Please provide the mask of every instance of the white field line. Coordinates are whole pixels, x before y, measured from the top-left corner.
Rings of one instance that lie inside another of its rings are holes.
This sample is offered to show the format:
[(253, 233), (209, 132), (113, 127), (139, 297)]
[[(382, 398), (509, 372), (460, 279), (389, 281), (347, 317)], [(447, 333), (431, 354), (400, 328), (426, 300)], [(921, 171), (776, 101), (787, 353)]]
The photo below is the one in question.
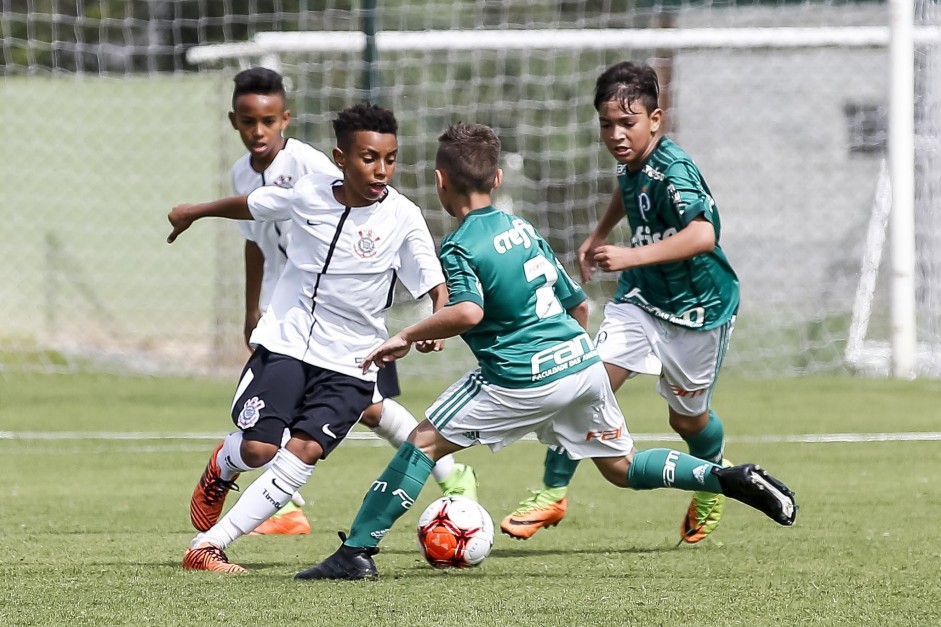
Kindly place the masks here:
[[(941, 432), (891, 432), (887, 433), (841, 433), (751, 436), (727, 436), (727, 443), (773, 444), (786, 443), (839, 443), (886, 442), (941, 441)], [(61, 441), (100, 440), (154, 441), (165, 440), (218, 440), (226, 435), (222, 433), (163, 433), (141, 432), (32, 432), (0, 431), (0, 440)], [(661, 433), (633, 434), (634, 441), (645, 442), (679, 441), (677, 434)], [(348, 435), (347, 440), (386, 444), (371, 432), (355, 431)], [(536, 441), (535, 435), (524, 436), (523, 441)]]

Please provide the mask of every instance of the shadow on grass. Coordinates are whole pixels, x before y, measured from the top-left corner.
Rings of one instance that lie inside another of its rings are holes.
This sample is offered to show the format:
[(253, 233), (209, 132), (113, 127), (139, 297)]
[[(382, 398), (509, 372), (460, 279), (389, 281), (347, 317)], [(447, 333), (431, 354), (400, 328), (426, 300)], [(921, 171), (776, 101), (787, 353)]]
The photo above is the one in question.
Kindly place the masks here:
[[(651, 554), (673, 551), (677, 548), (673, 546), (659, 546), (655, 547), (632, 547), (583, 549), (571, 550), (550, 548), (540, 549), (502, 549), (494, 551), (487, 559), (490, 561), (503, 559), (534, 558), (562, 555), (606, 555)], [(450, 569), (431, 569), (416, 555), (416, 551), (400, 549), (391, 549), (380, 552), (385, 555), (412, 556), (416, 558), (415, 567), (405, 567), (410, 576), (440, 576), (440, 573), (450, 571)], [(289, 570), (293, 567), (284, 562), (256, 562), (235, 560), (250, 571), (265, 570)], [(164, 567), (180, 567), (180, 561), (163, 561), (153, 565)], [(314, 558), (309, 564), (299, 567), (293, 566), (299, 570), (305, 569), (328, 557), (324, 555), (320, 559)], [(259, 573), (260, 576), (280, 578), (285, 576), (276, 572), (266, 573)], [(471, 569), (454, 569), (454, 571), (465, 573), (478, 573), (483, 572)], [(126, 565), (126, 563), (114, 563), (111, 565)]]

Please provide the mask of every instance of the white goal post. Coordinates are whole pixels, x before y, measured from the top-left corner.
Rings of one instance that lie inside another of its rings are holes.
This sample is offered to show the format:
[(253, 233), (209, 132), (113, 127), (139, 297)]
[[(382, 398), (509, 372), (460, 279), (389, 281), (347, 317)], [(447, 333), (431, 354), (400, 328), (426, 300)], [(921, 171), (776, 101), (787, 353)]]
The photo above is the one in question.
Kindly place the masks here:
[[(889, 27), (755, 27), (749, 28), (584, 29), (433, 31), (380, 31), (375, 35), (378, 51), (433, 50), (525, 50), (540, 49), (575, 50), (598, 49), (671, 49), (728, 48), (769, 49), (836, 47), (888, 47), (892, 34)], [(233, 58), (257, 58), (286, 53), (339, 52), (361, 52), (366, 46), (366, 35), (360, 32), (265, 32), (256, 34), (251, 42), (201, 45), (189, 49), (186, 54), (187, 61), (194, 64), (210, 63)], [(941, 41), (941, 27), (920, 27), (911, 31), (912, 41), (920, 45), (938, 45)]]

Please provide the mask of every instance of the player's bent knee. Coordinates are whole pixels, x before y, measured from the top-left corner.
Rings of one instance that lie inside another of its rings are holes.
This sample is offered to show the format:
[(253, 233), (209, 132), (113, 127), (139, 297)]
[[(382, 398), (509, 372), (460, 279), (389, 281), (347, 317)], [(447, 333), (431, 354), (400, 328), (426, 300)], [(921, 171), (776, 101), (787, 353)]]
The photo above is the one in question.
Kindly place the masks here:
[(374, 403), (368, 407), (363, 413), (360, 420), (361, 424), (371, 429), (378, 427), (379, 425), (382, 413), (382, 403)]
[(682, 437), (692, 437), (699, 433), (709, 421), (709, 414), (708, 410), (701, 414), (695, 415), (687, 415), (681, 414), (672, 408), (670, 408), (669, 415), (669, 422), (672, 429)]
[(448, 454), (461, 450), (462, 448), (441, 436), (437, 429), (428, 420), (423, 420), (414, 428), (407, 440), (424, 453), (430, 458), (435, 461)]
[(605, 479), (616, 486), (624, 488), (630, 487), (628, 481), (628, 471), (630, 467), (630, 461), (627, 455), (622, 457), (609, 457), (593, 458), (593, 461)]
[(249, 466), (255, 468), (259, 468), (267, 464), (273, 459), (279, 448), (277, 445), (253, 440), (245, 440), (243, 439), (240, 446), (240, 451), (243, 461)]
[(313, 465), (323, 457), (324, 450), (318, 442), (306, 435), (301, 437), (294, 436), (285, 447), (289, 451), (293, 454), (305, 464)]

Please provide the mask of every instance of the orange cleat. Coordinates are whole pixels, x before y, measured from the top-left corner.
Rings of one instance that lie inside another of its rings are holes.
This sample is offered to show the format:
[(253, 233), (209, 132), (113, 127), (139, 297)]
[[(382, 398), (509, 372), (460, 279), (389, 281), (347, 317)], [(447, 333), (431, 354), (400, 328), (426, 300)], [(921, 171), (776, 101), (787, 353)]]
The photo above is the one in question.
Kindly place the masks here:
[(537, 492), (531, 497), (521, 502), (517, 510), (505, 517), (501, 523), (501, 531), (514, 538), (524, 540), (529, 538), (540, 529), (555, 526), (564, 518), (567, 507), (567, 497), (551, 501), (541, 492)]
[(265, 521), (248, 535), (305, 535), (311, 533), (311, 527), (309, 522), (303, 511), (299, 509), (294, 509), (282, 514), (276, 514)]
[(206, 542), (200, 542), (193, 548), (188, 548), (183, 559), (183, 568), (187, 570), (201, 570), (233, 574), (243, 574), (248, 572), (245, 568), (237, 564), (231, 563), (222, 549)]
[(234, 482), (239, 477), (238, 473), (229, 481), (223, 481), (216, 458), (223, 445), (221, 442), (214, 450), (208, 463), (191, 497), (190, 510), (192, 525), (199, 531), (207, 531), (217, 522), (221, 514), (225, 499), (229, 491), (233, 489), (238, 490)]

